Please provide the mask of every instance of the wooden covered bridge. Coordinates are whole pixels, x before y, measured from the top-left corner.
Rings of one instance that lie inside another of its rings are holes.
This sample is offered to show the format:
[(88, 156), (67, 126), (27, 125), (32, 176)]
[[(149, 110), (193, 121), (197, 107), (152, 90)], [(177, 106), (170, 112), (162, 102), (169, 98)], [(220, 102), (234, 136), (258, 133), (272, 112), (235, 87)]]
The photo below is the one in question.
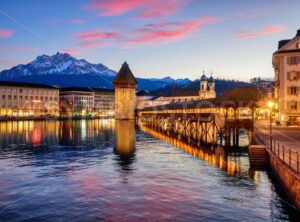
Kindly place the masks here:
[(200, 142), (211, 144), (217, 142), (218, 138), (220, 138), (220, 143), (223, 144), (223, 137), (226, 146), (238, 146), (239, 136), (239, 129), (243, 128), (251, 132), (253, 131), (254, 121), (254, 114), (257, 107), (257, 102), (259, 99), (259, 93), (256, 87), (244, 87), (227, 90), (220, 96), (214, 99), (189, 101), (177, 103), (172, 103), (161, 106), (149, 107), (141, 110), (137, 110), (138, 119), (140, 124), (146, 124), (156, 129), (165, 131), (168, 133), (172, 132), (185, 137), (193, 139)]

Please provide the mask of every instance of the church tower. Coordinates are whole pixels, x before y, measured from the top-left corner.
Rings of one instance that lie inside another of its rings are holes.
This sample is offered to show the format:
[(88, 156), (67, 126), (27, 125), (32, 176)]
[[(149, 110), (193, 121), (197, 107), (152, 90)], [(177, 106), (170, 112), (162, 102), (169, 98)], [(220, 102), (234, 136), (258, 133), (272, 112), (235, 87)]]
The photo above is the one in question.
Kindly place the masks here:
[(118, 120), (130, 120), (135, 119), (136, 87), (137, 82), (128, 65), (125, 61), (113, 81), (114, 86), (115, 90), (115, 119)]
[(203, 74), (200, 79), (200, 91), (207, 91), (208, 86), (208, 82), (207, 78), (204, 73)]

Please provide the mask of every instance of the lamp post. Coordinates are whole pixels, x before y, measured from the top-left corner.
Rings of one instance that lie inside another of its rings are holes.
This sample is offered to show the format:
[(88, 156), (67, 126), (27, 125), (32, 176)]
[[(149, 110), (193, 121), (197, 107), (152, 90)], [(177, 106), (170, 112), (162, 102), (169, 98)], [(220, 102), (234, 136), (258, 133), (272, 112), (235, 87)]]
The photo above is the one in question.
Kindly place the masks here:
[(271, 101), (269, 101), (268, 104), (269, 109), (270, 113), (270, 148), (272, 148), (272, 109), (274, 105), (275, 104)]

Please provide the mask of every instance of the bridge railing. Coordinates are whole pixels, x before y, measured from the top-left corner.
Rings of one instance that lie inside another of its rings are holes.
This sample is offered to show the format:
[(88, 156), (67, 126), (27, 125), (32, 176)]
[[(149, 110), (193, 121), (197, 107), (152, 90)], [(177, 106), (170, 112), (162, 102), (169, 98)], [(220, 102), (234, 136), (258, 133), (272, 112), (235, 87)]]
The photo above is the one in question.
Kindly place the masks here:
[(254, 137), (258, 143), (264, 144), (269, 151), (273, 154), (285, 165), (289, 167), (289, 168), (297, 173), (300, 173), (300, 152), (294, 149), (290, 148), (285, 145), (284, 145), (275, 139), (271, 136), (263, 133), (255, 132)]

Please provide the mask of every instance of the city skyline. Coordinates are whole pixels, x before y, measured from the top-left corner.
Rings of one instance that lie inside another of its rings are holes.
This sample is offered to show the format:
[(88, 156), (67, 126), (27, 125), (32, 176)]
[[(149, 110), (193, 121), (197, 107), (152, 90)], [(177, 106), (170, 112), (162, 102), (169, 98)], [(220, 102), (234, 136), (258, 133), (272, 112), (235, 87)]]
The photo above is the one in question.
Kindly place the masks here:
[[(279, 1), (230, 1), (222, 3), (216, 1), (176, 0), (155, 0), (150, 2), (143, 0), (120, 1), (116, 0), (108, 1), (89, 1), (61, 2), (57, 1), (43, 2), (31, 0), (25, 4), (14, 1), (1, 1), (0, 6), (0, 71), (21, 63), (27, 63), (33, 60), (39, 55), (45, 54), (52, 55), (58, 51), (65, 52), (93, 63), (101, 63), (117, 71), (121, 63), (125, 60), (129, 63), (137, 77), (149, 78), (170, 76), (174, 78), (181, 78), (186, 77), (192, 79), (200, 78), (203, 68), (208, 73), (213, 72), (215, 77), (247, 81), (251, 78), (259, 76), (270, 78), (274, 76), (271, 60), (272, 53), (277, 49), (277, 41), (295, 36), (295, 31), (299, 28), (297, 21), (297, 7), (300, 3), (296, 1), (289, 1), (294, 7), (289, 4), (283, 4)], [(281, 13), (283, 9), (286, 13), (284, 17)]]

